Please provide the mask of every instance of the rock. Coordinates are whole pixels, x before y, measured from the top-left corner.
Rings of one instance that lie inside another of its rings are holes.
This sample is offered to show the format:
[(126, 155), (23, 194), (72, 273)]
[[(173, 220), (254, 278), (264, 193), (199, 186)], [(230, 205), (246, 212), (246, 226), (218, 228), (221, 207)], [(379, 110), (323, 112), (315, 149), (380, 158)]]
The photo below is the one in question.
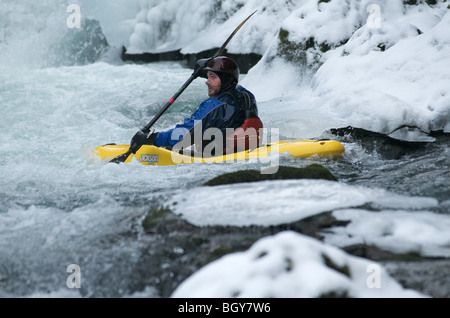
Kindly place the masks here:
[(261, 174), (260, 171), (254, 170), (246, 170), (225, 174), (217, 177), (204, 184), (210, 186), (229, 184), (248, 182), (253, 182), (270, 180), (293, 179), (322, 179), (334, 181), (338, 179), (326, 168), (320, 165), (315, 164), (304, 168), (286, 167), (280, 166), (278, 170), (275, 174)]
[[(267, 227), (257, 226), (240, 227), (232, 226), (217, 226), (201, 227), (190, 224), (178, 215), (165, 208), (154, 208), (147, 214), (142, 223), (145, 233), (154, 238), (149, 243), (142, 251), (141, 258), (134, 270), (147, 280), (152, 282), (161, 297), (169, 297), (176, 288), (182, 281), (207, 264), (227, 254), (244, 251), (261, 238), (288, 230), (295, 231), (318, 239), (322, 239), (320, 232), (325, 229), (334, 226), (342, 226), (348, 223), (335, 220), (331, 213), (323, 213), (293, 223)], [(334, 266), (330, 262), (328, 266)]]
[(357, 140), (369, 153), (375, 152), (382, 156), (384, 159), (393, 160), (397, 160), (413, 152), (423, 148), (429, 144), (428, 142), (414, 142), (396, 139), (382, 133), (370, 131), (361, 128), (349, 127), (344, 128), (334, 129), (329, 130), (331, 134), (342, 137), (346, 137), (353, 140)]
[(290, 33), (288, 30), (281, 28), (278, 35), (278, 42), (277, 55), (283, 58), (286, 61), (298, 65), (308, 66), (309, 68), (316, 69), (321, 65), (322, 55), (332, 49), (342, 46), (348, 42), (348, 38), (337, 43), (330, 43), (326, 41), (319, 43), (313, 36), (306, 38), (299, 42), (298, 40), (292, 41), (290, 38)]
[(63, 65), (67, 66), (78, 65), (84, 65), (94, 63), (100, 60), (110, 47), (110, 46), (103, 32), (99, 21), (87, 18), (82, 21), (80, 29), (68, 29), (65, 37), (55, 45), (49, 48), (49, 54), (52, 56), (51, 61), (52, 66), (57, 65)]
[[(137, 54), (132, 54), (128, 53), (126, 48), (122, 46), (122, 52), (121, 59), (124, 61), (138, 63), (149, 63), (165, 61), (181, 61), (185, 67), (193, 69), (197, 60), (212, 57), (217, 52), (218, 48), (215, 48), (196, 53), (182, 54), (180, 50), (171, 51), (154, 53), (148, 52)], [(262, 55), (254, 53), (236, 54), (228, 53), (226, 49), (222, 55), (224, 55), (234, 60), (239, 65), (240, 73), (243, 74), (247, 74), (249, 70), (259, 62), (262, 57)]]
[[(148, 243), (142, 248), (139, 260), (134, 266), (133, 270), (142, 280), (142, 286), (130, 286), (135, 290), (143, 289), (147, 285), (154, 286), (158, 297), (169, 297), (178, 286), (187, 278), (207, 264), (225, 255), (248, 250), (255, 242), (264, 237), (274, 235), (287, 230), (297, 232), (323, 241), (323, 234), (327, 229), (339, 226), (346, 226), (349, 222), (337, 221), (329, 211), (295, 222), (274, 226), (249, 226), (245, 227), (229, 226), (216, 226), (200, 227), (189, 223), (180, 216), (175, 214), (167, 208), (157, 207), (148, 212), (142, 223), (145, 232), (148, 236)], [(412, 288), (435, 297), (448, 297), (448, 284), (439, 285), (441, 277), (437, 274), (433, 276), (433, 280), (429, 281), (429, 274), (432, 270), (425, 271), (426, 268), (433, 268), (435, 273), (440, 273), (448, 267), (449, 260), (426, 259), (414, 254), (403, 254), (399, 255), (384, 251), (374, 246), (363, 244), (353, 245), (342, 249), (349, 254), (388, 264), (389, 273), (405, 287)], [(324, 256), (324, 263), (329, 267), (343, 274), (348, 276), (348, 268), (335, 264)], [(322, 295), (322, 297), (348, 297), (348, 295), (331, 293)], [(418, 273), (417, 277), (411, 278), (405, 268), (410, 268)]]
[(154, 209), (149, 212), (142, 222), (142, 226), (147, 234), (158, 234), (162, 235), (174, 232), (181, 232), (192, 231), (196, 228), (194, 226), (186, 222), (179, 217), (174, 214), (168, 209), (162, 208), (157, 208), (159, 209)]
[(437, 259), (431, 260), (423, 259), (419, 261), (391, 261), (383, 262), (383, 264), (391, 276), (395, 278), (400, 284), (406, 288), (414, 289), (419, 291), (434, 298), (450, 298), (450, 290), (448, 286), (450, 285), (450, 275), (447, 274), (450, 267), (450, 259)]
[(362, 244), (358, 244), (349, 246), (343, 248), (346, 252), (352, 255), (361, 257), (377, 261), (391, 260), (412, 262), (413, 261), (419, 261), (425, 259), (418, 254), (413, 252), (409, 253), (401, 254), (397, 254), (387, 251), (385, 251), (376, 246), (372, 245)]

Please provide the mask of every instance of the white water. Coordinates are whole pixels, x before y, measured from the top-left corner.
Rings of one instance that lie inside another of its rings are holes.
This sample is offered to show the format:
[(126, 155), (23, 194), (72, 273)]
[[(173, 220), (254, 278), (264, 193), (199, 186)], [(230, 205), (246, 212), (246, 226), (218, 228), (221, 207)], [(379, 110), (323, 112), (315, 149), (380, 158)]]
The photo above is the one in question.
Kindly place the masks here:
[[(174, 201), (185, 202), (175, 210), (195, 224), (279, 224), (327, 211), (336, 211), (336, 218), (355, 219), (355, 224), (342, 233), (338, 230), (326, 238), (327, 244), (340, 246), (351, 233), (354, 242), (370, 241), (397, 252), (416, 251), (425, 255), (450, 257), (447, 231), (448, 215), (436, 215), (432, 209), (444, 210), (450, 203), (425, 195), (412, 195), (371, 188), (369, 183), (361, 185), (308, 181), (203, 188), (203, 183), (222, 173), (263, 166), (268, 163), (221, 165), (184, 165), (173, 167), (149, 167), (134, 163), (126, 165), (111, 165), (99, 162), (92, 152), (96, 146), (106, 143), (127, 143), (137, 130), (148, 122), (193, 72), (176, 63), (161, 63), (149, 65), (130, 65), (121, 63), (116, 56), (116, 47), (131, 41), (138, 25), (132, 23), (142, 11), (156, 1), (125, 1), (79, 3), (83, 11), (100, 20), (113, 49), (103, 62), (74, 66), (52, 65), (57, 52), (48, 49), (66, 36), (67, 2), (54, 0), (35, 3), (3, 0), (0, 10), (0, 181), (0, 296), (80, 296), (66, 289), (66, 269), (69, 264), (78, 264), (97, 280), (96, 288), (85, 291), (84, 296), (107, 295), (112, 288), (119, 293), (126, 280), (132, 279), (121, 259), (133, 261), (148, 238), (140, 235), (140, 220), (151, 207)], [(261, 117), (267, 127), (279, 128), (283, 136), (302, 138), (318, 137), (328, 129), (342, 127), (348, 124), (365, 128), (393, 129), (405, 123), (395, 110), (393, 120), (386, 123), (387, 110), (362, 106), (371, 96), (365, 95), (358, 99), (360, 88), (339, 100), (335, 97), (346, 88), (330, 75), (336, 72), (335, 67), (346, 68), (345, 64), (326, 64), (317, 75), (318, 88), (298, 84), (296, 73), (288, 64), (278, 61), (267, 69), (263, 61), (242, 80), (245, 86), (260, 96)], [(441, 76), (436, 88), (444, 93), (435, 95), (437, 117), (419, 103), (409, 112), (407, 108), (400, 110), (406, 119), (416, 116), (422, 118), (415, 123), (444, 128), (450, 107), (445, 101), (448, 79), (441, 70), (433, 68), (430, 73), (422, 73), (425, 82), (437, 73)], [(207, 95), (202, 79), (194, 82), (156, 125), (156, 130), (169, 128), (191, 113)], [(208, 43), (209, 33), (188, 44), (179, 41), (183, 35), (173, 40), (172, 47), (183, 45), (187, 51), (221, 43), (235, 26), (258, 5), (250, 0), (225, 26), (214, 43)], [(250, 34), (243, 29), (230, 47), (234, 51), (253, 31), (260, 36), (257, 52), (265, 52), (277, 30), (256, 29), (256, 24), (249, 24)], [(356, 165), (369, 162), (382, 171), (383, 163), (362, 151), (358, 145), (346, 144), (348, 163)], [(370, 204), (380, 208), (385, 218), (375, 227), (370, 227), (352, 207)], [(318, 162), (332, 169), (339, 169), (333, 161), (314, 159), (300, 161), (284, 158), (281, 163), (297, 166)], [(272, 15), (266, 12), (257, 19), (283, 20), (290, 14), (283, 9)], [(360, 81), (370, 62), (370, 54), (360, 58), (362, 70), (353, 80)], [(322, 104), (329, 94), (322, 92), (336, 84), (337, 90), (328, 103)], [(349, 107), (331, 105), (333, 99), (341, 106), (361, 103), (348, 119)], [(139, 232), (138, 241), (121, 236), (128, 231)], [(449, 60), (443, 48), (431, 58)], [(173, 16), (179, 26), (195, 22)], [(448, 173), (436, 177), (439, 186), (446, 183)], [(447, 147), (440, 156), (449, 163), (450, 154)], [(416, 231), (424, 233), (426, 240), (416, 241)], [(102, 285), (102, 275), (117, 282)], [(397, 217), (410, 218), (410, 223), (398, 223)], [(160, 10), (174, 8), (169, 0)], [(194, 8), (206, 10), (205, 5), (195, 2)], [(421, 97), (420, 92), (408, 90), (412, 95)], [(392, 240), (384, 239), (387, 232), (392, 233)], [(149, 291), (145, 296), (154, 296), (151, 285)], [(391, 60), (402, 54), (393, 52)], [(272, 8), (281, 8), (276, 1)], [(371, 127), (367, 118), (373, 118)], [(393, 66), (387, 61), (385, 67)]]

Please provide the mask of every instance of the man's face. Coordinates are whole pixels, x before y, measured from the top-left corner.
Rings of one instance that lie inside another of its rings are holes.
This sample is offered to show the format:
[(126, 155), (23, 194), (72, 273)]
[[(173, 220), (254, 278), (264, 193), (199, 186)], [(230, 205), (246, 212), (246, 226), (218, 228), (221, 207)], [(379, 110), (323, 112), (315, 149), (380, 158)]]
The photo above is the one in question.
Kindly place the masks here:
[(206, 84), (208, 87), (208, 94), (210, 97), (219, 94), (219, 93), (221, 89), (221, 81), (219, 77), (216, 73), (209, 71), (208, 70), (207, 76), (208, 80), (207, 78)]

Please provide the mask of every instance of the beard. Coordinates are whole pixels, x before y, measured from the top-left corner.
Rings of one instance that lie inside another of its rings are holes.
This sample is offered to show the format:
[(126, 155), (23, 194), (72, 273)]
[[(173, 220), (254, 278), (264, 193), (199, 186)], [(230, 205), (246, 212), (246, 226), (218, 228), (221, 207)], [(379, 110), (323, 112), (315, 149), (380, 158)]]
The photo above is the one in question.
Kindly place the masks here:
[(217, 86), (207, 85), (208, 89), (208, 95), (211, 97), (216, 95), (220, 93), (221, 89), (221, 85)]

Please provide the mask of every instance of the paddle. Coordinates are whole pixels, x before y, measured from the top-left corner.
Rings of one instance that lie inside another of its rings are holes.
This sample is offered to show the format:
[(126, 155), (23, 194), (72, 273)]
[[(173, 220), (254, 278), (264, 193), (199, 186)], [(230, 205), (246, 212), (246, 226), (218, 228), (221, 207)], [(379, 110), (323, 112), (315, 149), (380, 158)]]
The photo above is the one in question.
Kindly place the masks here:
[(132, 142), (136, 140), (138, 135), (146, 134), (150, 134), (150, 129), (156, 122), (185, 90), (198, 76), (199, 72), (213, 59), (221, 55), (230, 41), (239, 30), (257, 11), (255, 11), (240, 24), (233, 32), (228, 38), (219, 50), (215, 53), (213, 57), (205, 59), (200, 60), (197, 64), (192, 75), (179, 90), (167, 103), (152, 120), (133, 137), (131, 142), (129, 150), (125, 153), (111, 160), (110, 162), (115, 163), (121, 163), (125, 162), (130, 155), (136, 153), (140, 148), (143, 145), (134, 143)]

